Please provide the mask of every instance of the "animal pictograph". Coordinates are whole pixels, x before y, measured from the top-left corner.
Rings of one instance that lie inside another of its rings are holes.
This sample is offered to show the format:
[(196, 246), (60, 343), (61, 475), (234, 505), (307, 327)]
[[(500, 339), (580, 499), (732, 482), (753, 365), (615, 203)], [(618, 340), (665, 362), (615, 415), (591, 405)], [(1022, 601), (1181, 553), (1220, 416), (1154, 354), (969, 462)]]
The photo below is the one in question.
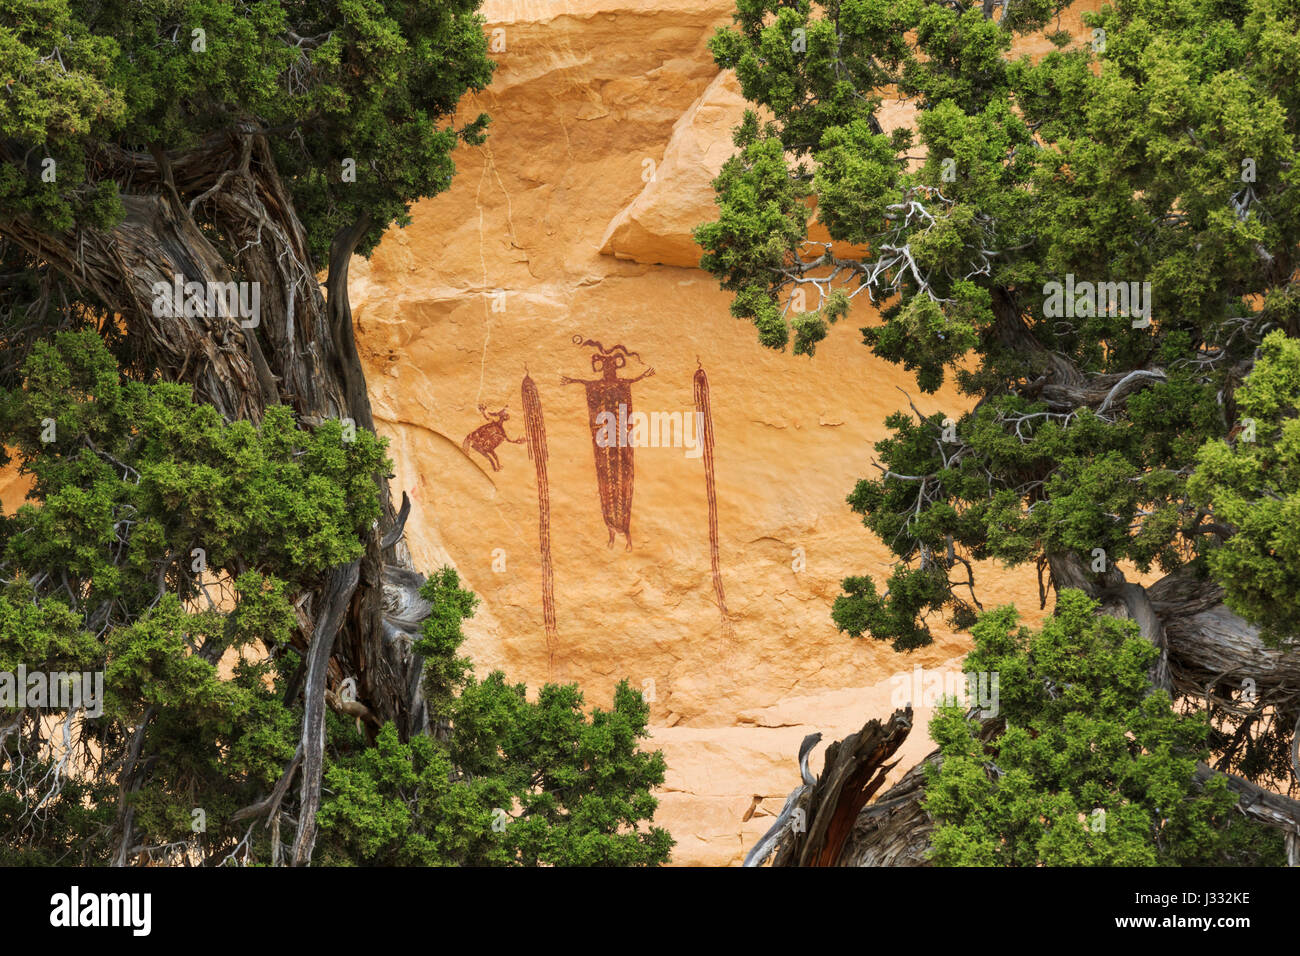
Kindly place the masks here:
[(478, 410), (486, 420), (485, 424), (481, 425), (468, 434), (462, 444), (462, 449), (467, 455), (472, 447), (486, 458), (494, 471), (500, 471), (502, 467), (495, 450), (504, 442), (522, 444), (526, 442), (526, 438), (511, 439), (506, 435), (504, 424), (510, 417), (507, 407), (495, 412), (488, 411), (484, 403), (478, 403)]
[[(639, 355), (619, 344), (607, 349), (600, 342), (575, 335), (572, 342), (582, 347), (595, 348), (590, 365), (599, 378), (587, 380), (561, 376), (561, 384), (582, 384), (585, 389), (602, 514), (609, 533), (608, 546), (613, 547), (616, 532), (625, 536), (626, 550), (631, 550), (630, 526), (634, 479), (634, 452), (628, 426), (632, 415), (631, 385), (655, 374), (653, 366), (634, 378), (619, 378), (616, 371), (625, 367), (629, 356), (644, 364)], [(616, 422), (617, 434), (609, 440), (610, 421)]]

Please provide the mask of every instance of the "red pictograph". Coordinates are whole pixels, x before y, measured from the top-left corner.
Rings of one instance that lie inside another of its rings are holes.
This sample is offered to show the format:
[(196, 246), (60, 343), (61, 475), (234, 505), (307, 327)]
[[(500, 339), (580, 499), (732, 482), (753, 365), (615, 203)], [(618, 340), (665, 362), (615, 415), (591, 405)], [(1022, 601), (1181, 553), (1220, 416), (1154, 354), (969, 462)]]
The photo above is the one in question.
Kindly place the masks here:
[(616, 532), (625, 535), (626, 550), (631, 550), (630, 526), (634, 479), (634, 452), (629, 432), (632, 413), (631, 384), (656, 374), (653, 366), (635, 378), (619, 378), (616, 371), (626, 366), (629, 357), (642, 361), (639, 355), (619, 344), (607, 349), (599, 342), (575, 334), (572, 341), (577, 345), (596, 349), (591, 358), (592, 369), (601, 377), (591, 380), (575, 379), (561, 375), (561, 384), (584, 384), (602, 514), (609, 533), (608, 546), (613, 547)]
[(472, 447), (486, 458), (494, 471), (500, 471), (502, 467), (495, 450), (503, 442), (521, 444), (525, 442), (525, 438), (512, 439), (507, 436), (504, 429), (504, 423), (510, 419), (508, 409), (503, 408), (495, 412), (490, 412), (483, 403), (479, 403), (478, 410), (487, 421), (468, 434), (462, 444), (462, 449), (467, 455)]
[(554, 576), (551, 553), (550, 504), (547, 464), (548, 455), (544, 422), (539, 394), (534, 381), (526, 372), (521, 385), (522, 406), (524, 411), (525, 431), (529, 456), (534, 463), (537, 477), (539, 516), (539, 545), (542, 573), (542, 599), (545, 629), (548, 651), (548, 664), (553, 667), (557, 636), (557, 629), (554, 599)]
[(712, 577), (716, 599), (722, 619), (724, 632), (731, 634), (732, 626), (728, 613), (720, 570), (720, 562), (717, 501), (715, 482), (715, 450), (709, 386), (707, 375), (701, 365), (694, 374), (694, 398), (702, 433), (696, 439), (702, 442), (706, 484)]

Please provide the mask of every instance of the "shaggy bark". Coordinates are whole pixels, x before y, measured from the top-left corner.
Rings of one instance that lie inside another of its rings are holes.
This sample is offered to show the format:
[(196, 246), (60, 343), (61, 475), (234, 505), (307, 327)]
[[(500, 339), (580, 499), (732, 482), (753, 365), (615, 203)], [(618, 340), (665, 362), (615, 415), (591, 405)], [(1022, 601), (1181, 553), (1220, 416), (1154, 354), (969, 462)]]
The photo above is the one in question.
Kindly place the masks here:
[(865, 808), (859, 813), (841, 860), (841, 865), (857, 867), (882, 866), (914, 867), (930, 865), (926, 857), (934, 825), (922, 804), (926, 767), (941, 764), (941, 759), (936, 751), (914, 767), (896, 784), (884, 793), (879, 800)]

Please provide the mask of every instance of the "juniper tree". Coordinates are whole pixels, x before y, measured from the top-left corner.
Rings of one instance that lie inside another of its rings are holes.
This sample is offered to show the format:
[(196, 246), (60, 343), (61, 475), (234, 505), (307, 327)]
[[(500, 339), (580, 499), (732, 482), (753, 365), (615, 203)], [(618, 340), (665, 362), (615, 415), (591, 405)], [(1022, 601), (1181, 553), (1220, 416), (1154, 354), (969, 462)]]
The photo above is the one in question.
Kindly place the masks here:
[[(911, 408), (890, 416), (873, 475), (858, 482), (847, 501), (896, 557), (888, 582), (849, 576), (832, 612), (839, 628), (907, 650), (929, 644), (935, 614), (968, 628), (981, 610), (975, 561), (1036, 566), (1044, 605), (1052, 591), (1080, 588), (1106, 613), (1131, 618), (1158, 651), (1149, 677), (1184, 707), (1208, 707), (1214, 727), (1208, 742), (1215, 768), (1289, 788), (1300, 771), (1288, 749), (1299, 714), (1300, 657), (1285, 640), (1296, 635), (1288, 582), (1294, 577), (1294, 419), (1300, 400), (1291, 342), (1300, 332), (1294, 273), (1300, 222), (1295, 155), (1300, 103), (1300, 7), (1287, 0), (1119, 0), (1086, 17), (1082, 36), (1060, 30), (1056, 0), (974, 5), (957, 0), (738, 0), (735, 24), (711, 41), (718, 65), (734, 69), (752, 108), (734, 134), (738, 150), (715, 181), (720, 217), (696, 230), (706, 267), (733, 293), (732, 314), (753, 322), (764, 345), (810, 355), (852, 302), (875, 305), (882, 318), (861, 331), (873, 356), (911, 371), (921, 392), (933, 393), (950, 378), (965, 397), (965, 409), (927, 416)], [(878, 119), (883, 102), (895, 96), (916, 106), (915, 122), (887, 132)], [(1051, 50), (1038, 60), (1010, 53), (1022, 36), (1049, 41)], [(1295, 830), (1300, 806), (1288, 802), (1272, 822)], [(812, 207), (833, 242), (808, 241)], [(1277, 364), (1247, 389), (1242, 384), (1265, 358)]]
[[(481, 141), (487, 117), (457, 125), (453, 116), (464, 92), (484, 88), (492, 69), (475, 0), (385, 0), (364, 4), (287, 0), (12, 0), (0, 10), (0, 382), (17, 387), (23, 355), (53, 329), (95, 326), (133, 378), (185, 383), (226, 421), (264, 422), (277, 404), (289, 408), (297, 427), (313, 430), (332, 420), (360, 434), (374, 426), (348, 305), (347, 276), (351, 255), (368, 253), (391, 224), (405, 225), (413, 201), (448, 188), (457, 143)], [(387, 470), (379, 469), (377, 513), (358, 533), (362, 548), (343, 566), (325, 571), (324, 553), (313, 556), (314, 577), (295, 596), (294, 640), (327, 653), (306, 668), (302, 798), (318, 794), (326, 690), (351, 677), (358, 705), (407, 739), (426, 728), (419, 655), (412, 652), (420, 579), (400, 539), (405, 513), (391, 503)], [(228, 283), (243, 283), (261, 296), (257, 316), (237, 309), (234, 297), (203, 295)], [(36, 591), (37, 601), (64, 586), (46, 576)], [(166, 288), (177, 288), (183, 308), (167, 307)], [(298, 859), (309, 857), (311, 842), (303, 830)]]
[(1037, 632), (1019, 625), (1019, 613), (1010, 605), (987, 612), (972, 629), (973, 648), (963, 664), (968, 675), (998, 674), (997, 734), (991, 735), (956, 702), (939, 708), (929, 726), (943, 762), (927, 765), (926, 809), (936, 823), (931, 860), (942, 865), (1132, 865), (1279, 864), (1285, 860), (1278, 831), (1249, 826), (1223, 776), (1202, 787), (1195, 783), (1196, 763), (1208, 756), (1204, 715), (1177, 714), (1164, 690), (1151, 692), (1147, 671), (1159, 650), (1140, 636), (1136, 623), (1095, 614), (1097, 604), (1075, 589), (1062, 590), (1054, 613)]

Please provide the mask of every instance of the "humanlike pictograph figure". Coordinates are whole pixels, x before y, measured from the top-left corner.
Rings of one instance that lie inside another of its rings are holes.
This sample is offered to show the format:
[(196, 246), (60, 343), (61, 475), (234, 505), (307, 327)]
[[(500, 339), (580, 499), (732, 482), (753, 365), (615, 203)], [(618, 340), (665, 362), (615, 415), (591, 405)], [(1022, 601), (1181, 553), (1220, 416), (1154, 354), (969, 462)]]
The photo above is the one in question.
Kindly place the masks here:
[[(592, 369), (601, 376), (590, 381), (561, 376), (561, 384), (583, 384), (585, 388), (599, 492), (604, 520), (609, 532), (608, 546), (613, 547), (616, 532), (624, 534), (627, 550), (631, 550), (630, 522), (634, 477), (634, 454), (629, 434), (632, 409), (630, 385), (655, 374), (653, 366), (635, 378), (618, 378), (615, 372), (625, 366), (630, 355), (640, 361), (640, 356), (619, 344), (607, 349), (599, 342), (574, 335), (574, 344), (597, 349), (591, 358)], [(611, 441), (609, 435), (611, 422), (617, 423), (617, 433)]]

